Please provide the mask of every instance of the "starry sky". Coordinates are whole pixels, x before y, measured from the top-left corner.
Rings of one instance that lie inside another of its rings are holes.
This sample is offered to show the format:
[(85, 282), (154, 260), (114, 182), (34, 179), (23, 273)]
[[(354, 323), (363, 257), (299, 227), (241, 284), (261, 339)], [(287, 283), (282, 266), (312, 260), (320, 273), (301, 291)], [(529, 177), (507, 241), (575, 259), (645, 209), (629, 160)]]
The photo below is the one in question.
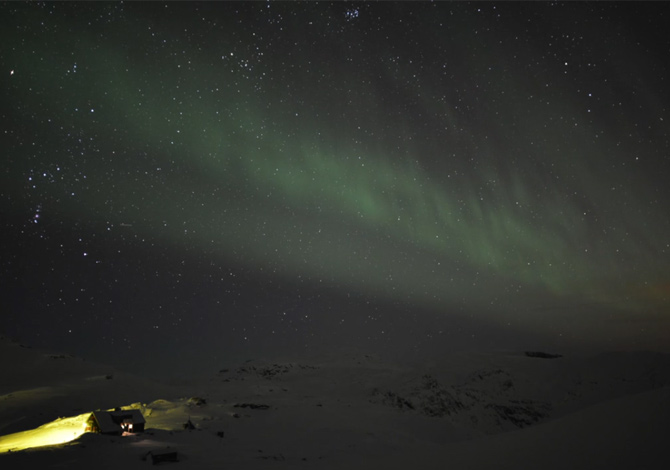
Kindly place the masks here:
[(669, 205), (670, 7), (665, 3), (494, 3), (218, 2), (74, 3), (5, 3), (0, 6), (2, 164), (0, 173), (2, 314), (0, 332), (30, 344), (60, 349), (137, 370), (155, 370), (168, 359), (171, 371), (215, 367), (232, 360), (355, 350), (409, 356), (463, 349), (667, 349), (670, 332), (670, 230)]

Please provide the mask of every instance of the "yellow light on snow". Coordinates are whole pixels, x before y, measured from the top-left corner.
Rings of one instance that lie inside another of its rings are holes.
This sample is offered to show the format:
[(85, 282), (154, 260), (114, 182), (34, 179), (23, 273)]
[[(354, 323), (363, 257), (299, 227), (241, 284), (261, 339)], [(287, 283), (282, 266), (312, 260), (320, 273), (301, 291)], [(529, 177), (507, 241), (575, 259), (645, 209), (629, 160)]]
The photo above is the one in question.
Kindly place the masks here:
[(37, 428), (4, 436), (0, 436), (0, 453), (23, 450), (30, 448), (66, 443), (76, 439), (80, 436), (85, 433), (87, 420), (92, 413), (88, 412), (74, 417), (60, 418)]

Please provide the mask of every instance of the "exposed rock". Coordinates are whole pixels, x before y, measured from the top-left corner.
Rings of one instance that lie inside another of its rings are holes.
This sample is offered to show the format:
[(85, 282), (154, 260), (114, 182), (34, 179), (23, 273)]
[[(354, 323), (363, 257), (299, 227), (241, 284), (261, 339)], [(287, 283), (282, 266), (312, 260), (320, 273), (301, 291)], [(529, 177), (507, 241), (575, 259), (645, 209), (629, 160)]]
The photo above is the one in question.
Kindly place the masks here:
[(525, 354), (528, 357), (536, 358), (549, 359), (561, 358), (563, 356), (559, 354), (554, 354), (538, 351), (526, 351)]
[(375, 388), (372, 393), (372, 397), (370, 402), (377, 403), (397, 408), (401, 410), (406, 409), (414, 410), (415, 408), (412, 402), (407, 399), (402, 397), (391, 391), (383, 392), (377, 388)]
[(234, 407), (239, 408), (247, 408), (257, 410), (266, 410), (270, 408), (270, 406), (265, 404), (242, 403), (241, 403), (239, 403), (234, 405)]
[(522, 428), (536, 423), (545, 418), (551, 408), (549, 404), (528, 400), (512, 400), (508, 404), (486, 404), (485, 408), (494, 410), (502, 420), (507, 421), (513, 424), (517, 427)]

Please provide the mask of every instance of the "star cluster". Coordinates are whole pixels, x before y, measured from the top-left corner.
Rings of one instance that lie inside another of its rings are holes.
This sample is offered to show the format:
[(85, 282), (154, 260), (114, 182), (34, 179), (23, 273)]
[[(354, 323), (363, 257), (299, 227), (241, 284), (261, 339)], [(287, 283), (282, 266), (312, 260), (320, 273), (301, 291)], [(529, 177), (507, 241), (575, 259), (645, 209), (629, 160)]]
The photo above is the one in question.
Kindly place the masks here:
[(596, 344), (617, 347), (662, 347), (668, 332), (668, 256), (670, 249), (668, 207), (668, 8), (665, 4), (351, 3), (151, 3), (11, 3), (2, 5), (3, 147), (1, 199), (3, 216), (2, 282), (8, 307), (2, 328), (6, 333), (46, 345), (67, 346), (109, 360), (152, 361), (139, 353), (150, 346), (185, 359), (313, 352), (322, 348), (358, 347), (398, 351), (429, 351), (465, 347), (511, 347), (534, 342), (559, 346)]

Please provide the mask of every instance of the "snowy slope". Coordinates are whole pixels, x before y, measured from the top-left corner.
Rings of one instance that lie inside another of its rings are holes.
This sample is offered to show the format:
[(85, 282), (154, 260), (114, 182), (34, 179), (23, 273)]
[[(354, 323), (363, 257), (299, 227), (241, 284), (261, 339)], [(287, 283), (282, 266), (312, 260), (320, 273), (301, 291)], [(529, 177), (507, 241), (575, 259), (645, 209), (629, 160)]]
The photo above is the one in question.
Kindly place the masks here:
[[(416, 366), (386, 363), (382, 359), (364, 355), (291, 362), (251, 361), (214, 372), (209, 380), (173, 385), (155, 383), (64, 355), (39, 352), (2, 340), (0, 345), (8, 372), (0, 385), (0, 433), (7, 434), (34, 428), (60, 416), (73, 416), (96, 409), (125, 406), (141, 409), (147, 421), (145, 434), (121, 437), (86, 434), (69, 444), (0, 454), (0, 465), (51, 468), (86, 468), (93, 460), (103, 467), (145, 468), (152, 463), (149, 452), (169, 448), (176, 451), (180, 462), (160, 464), (177, 468), (285, 469), (298, 468), (451, 468), (462, 469), (507, 468), (666, 468), (663, 450), (668, 433), (670, 378), (670, 360), (666, 355), (651, 353), (612, 353), (589, 357), (536, 358), (522, 353), (459, 353)], [(0, 448), (12, 441), (10, 436), (0, 439)], [(196, 429), (183, 429), (189, 421)]]

